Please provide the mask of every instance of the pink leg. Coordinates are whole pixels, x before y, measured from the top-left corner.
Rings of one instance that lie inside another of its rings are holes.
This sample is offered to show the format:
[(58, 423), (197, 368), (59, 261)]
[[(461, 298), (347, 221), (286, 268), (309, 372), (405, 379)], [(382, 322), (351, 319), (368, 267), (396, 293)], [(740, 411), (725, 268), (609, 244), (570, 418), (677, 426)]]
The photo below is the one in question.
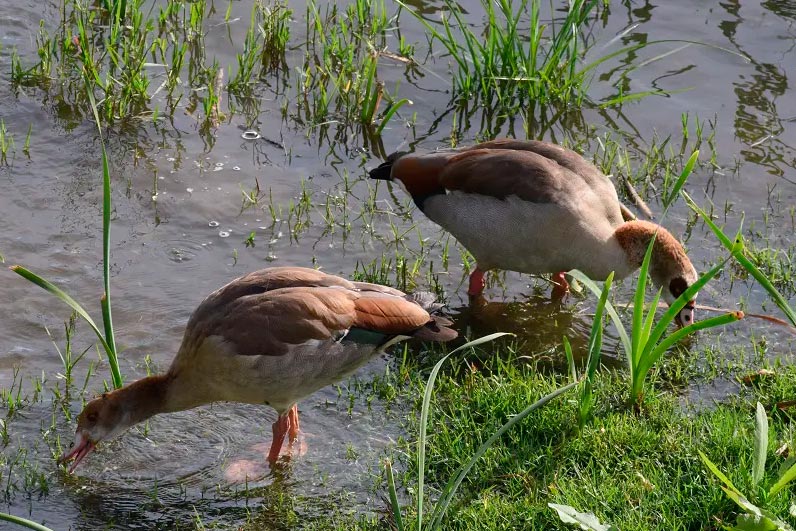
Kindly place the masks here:
[(295, 442), (298, 437), (299, 433), (299, 419), (297, 407), (297, 404), (294, 404), (288, 412), (289, 426), (289, 442), (291, 445)]
[(469, 282), (468, 295), (472, 297), (476, 297), (482, 294), (485, 287), (485, 272), (478, 268), (476, 264), (476, 269), (472, 272), (469, 278)]
[(272, 427), (273, 437), (267, 460), (273, 465), (278, 460), (283, 441), (290, 428), (290, 410), (278, 417), (277, 421), (273, 423)]
[(552, 279), (554, 286), (552, 294), (552, 298), (555, 300), (559, 300), (565, 297), (569, 292), (569, 286), (564, 272), (560, 272), (553, 275)]

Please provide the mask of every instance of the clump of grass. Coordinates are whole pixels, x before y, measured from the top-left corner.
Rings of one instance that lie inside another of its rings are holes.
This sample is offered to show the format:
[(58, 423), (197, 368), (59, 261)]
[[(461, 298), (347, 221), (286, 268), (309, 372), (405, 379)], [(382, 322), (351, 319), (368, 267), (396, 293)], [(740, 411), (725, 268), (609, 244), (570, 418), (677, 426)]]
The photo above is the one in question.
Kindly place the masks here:
[(453, 0), (445, 0), (441, 30), (428, 22), (421, 14), (399, 1), (423, 25), (435, 41), (442, 44), (455, 64), (452, 89), (458, 99), (465, 100), (475, 97), (486, 107), (512, 108), (545, 106), (552, 103), (581, 105), (584, 97), (592, 70), (602, 62), (621, 53), (647, 45), (637, 45), (621, 49), (584, 66), (580, 64), (589, 45), (583, 31), (594, 17), (597, 0), (574, 0), (569, 3), (566, 15), (563, 20), (546, 24), (541, 21), (541, 0), (523, 0), (514, 3), (509, 0), (481, 1), (486, 21), (486, 28), (477, 31), (466, 22), (461, 7)]
[(258, 1), (253, 5), (250, 18), (250, 25), (245, 37), (242, 51), (236, 55), (238, 66), (236, 73), (231, 79), (228, 88), (231, 94), (239, 96), (251, 94), (253, 84), (265, 73), (285, 65), (285, 51), (290, 35), (290, 30), (288, 25), (292, 12), (284, 3), (275, 3), (268, 5)]
[[(796, 456), (791, 457), (782, 465), (774, 483), (769, 482), (769, 489), (762, 483), (765, 476), (769, 437), (769, 424), (765, 409), (759, 401), (756, 405), (755, 426), (751, 467), (746, 472), (746, 481), (750, 486), (749, 494), (743, 494), (733, 483), (702, 451), (698, 452), (705, 465), (722, 483), (722, 489), (745, 513), (738, 516), (736, 524), (731, 530), (744, 531), (793, 531), (790, 526), (766, 508), (759, 507), (759, 505), (767, 505), (769, 501), (780, 494), (796, 477)], [(795, 510), (791, 507), (791, 516)]]
[[(702, 275), (677, 298), (658, 320), (655, 324), (655, 317), (662, 293), (660, 288), (653, 298), (650, 309), (645, 315), (645, 300), (650, 262), (656, 239), (653, 235), (649, 244), (639, 272), (634, 298), (632, 324), (629, 335), (619, 315), (611, 304), (606, 301), (606, 310), (613, 320), (626, 356), (631, 378), (630, 387), (630, 399), (639, 408), (644, 401), (644, 386), (648, 373), (668, 349), (689, 335), (697, 331), (728, 324), (743, 318), (743, 311), (729, 312), (723, 315), (692, 323), (669, 335), (664, 337), (666, 331), (679, 313), (713, 277), (721, 271), (729, 257)], [(663, 201), (665, 208), (663, 217), (679, 195), (698, 158), (698, 150), (689, 159), (677, 180)], [(601, 296), (602, 292), (595, 283), (580, 271), (574, 270), (569, 273), (583, 283), (596, 295)]]
[[(356, 124), (371, 128), (378, 134), (402, 106), (411, 103), (406, 99), (397, 99), (390, 94), (383, 82), (378, 79), (378, 50), (386, 49), (386, 36), (390, 22), (383, 0), (372, 2), (365, 0), (357, 0), (344, 10), (333, 4), (323, 11), (312, 1), (307, 6), (307, 48), (297, 87), (297, 106), (295, 119), (310, 126), (323, 126), (335, 121), (347, 127)], [(388, 107), (379, 115), (383, 100)]]
[[(417, 445), (417, 456), (418, 463), (415, 513), (416, 517), (414, 528), (419, 531), (440, 529), (445, 516), (458, 489), (470, 471), (487, 451), (508, 431), (534, 411), (574, 387), (579, 382), (572, 382), (546, 395), (528, 406), (505, 423), (479, 446), (469, 459), (452, 476), (443, 489), (429, 519), (428, 524), (424, 526), (424, 489), (426, 469), (425, 464), (428, 422), (431, 412), (431, 399), (436, 378), (443, 364), (454, 353), (471, 348), (509, 334), (497, 333), (464, 344), (443, 357), (434, 366), (429, 376), (425, 389), (420, 416), (420, 429)], [(387, 479), (393, 518), (398, 531), (404, 531), (405, 527), (401, 509), (399, 505), (391, 464), (388, 462), (386, 466)]]

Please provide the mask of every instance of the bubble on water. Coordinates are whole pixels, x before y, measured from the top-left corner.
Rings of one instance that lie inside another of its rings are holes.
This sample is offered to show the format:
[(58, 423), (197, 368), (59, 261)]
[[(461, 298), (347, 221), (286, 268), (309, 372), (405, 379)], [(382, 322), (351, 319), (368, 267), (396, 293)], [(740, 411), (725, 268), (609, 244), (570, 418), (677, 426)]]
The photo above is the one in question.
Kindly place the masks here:
[(174, 157), (168, 157), (167, 160), (169, 162), (175, 162), (176, 160), (176, 158)]
[(217, 167), (223, 167), (224, 165), (224, 163), (222, 162), (216, 162), (215, 165)]
[(169, 173), (171, 174), (175, 174), (176, 172), (176, 170), (170, 170)]
[(222, 166), (216, 166), (213, 168), (213, 172), (223, 171), (222, 170), (224, 169), (222, 164)]
[(217, 187), (217, 189), (218, 191), (222, 191), (222, 187)]
[(186, 187), (186, 191), (190, 194), (192, 194), (194, 191), (194, 189), (190, 187), (188, 187), (187, 189)]
[(273, 253), (269, 253), (265, 258), (265, 260), (271, 262), (277, 260), (278, 257), (274, 254)]
[(261, 230), (266, 230), (269, 228), (266, 226), (259, 226), (258, 228)]
[(157, 201), (158, 195), (159, 194), (156, 194), (152, 195), (152, 201)]
[(279, 231), (276, 236), (276, 238), (282, 238), (283, 236), (283, 232), (281, 231)]
[(226, 231), (221, 231), (217, 234), (222, 238), (226, 238), (230, 236), (230, 232)]
[(217, 227), (221, 224), (218, 221), (212, 220), (208, 223), (209, 228), (210, 227)]
[(232, 169), (235, 171), (239, 171), (242, 169), (238, 166), (234, 166)]
[(255, 222), (261, 222), (261, 219), (255, 219)]
[(245, 140), (256, 140), (260, 138), (261, 138), (261, 136), (257, 131), (253, 130), (247, 130), (241, 134), (241, 137)]

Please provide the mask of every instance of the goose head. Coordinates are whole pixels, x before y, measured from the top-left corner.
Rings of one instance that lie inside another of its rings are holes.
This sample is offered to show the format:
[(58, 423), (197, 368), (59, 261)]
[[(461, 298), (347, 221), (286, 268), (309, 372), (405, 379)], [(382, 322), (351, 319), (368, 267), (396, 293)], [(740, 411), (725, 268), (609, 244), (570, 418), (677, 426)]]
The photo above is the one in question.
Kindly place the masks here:
[[(681, 243), (666, 229), (654, 223), (636, 220), (624, 223), (615, 230), (617, 240), (626, 253), (628, 261), (634, 268), (640, 267), (642, 263), (651, 239), (655, 236), (655, 241), (650, 262), (649, 275), (654, 285), (661, 289), (663, 299), (670, 305), (698, 279), (697, 272), (687, 255)], [(678, 314), (674, 319), (681, 328), (694, 323), (695, 295)]]

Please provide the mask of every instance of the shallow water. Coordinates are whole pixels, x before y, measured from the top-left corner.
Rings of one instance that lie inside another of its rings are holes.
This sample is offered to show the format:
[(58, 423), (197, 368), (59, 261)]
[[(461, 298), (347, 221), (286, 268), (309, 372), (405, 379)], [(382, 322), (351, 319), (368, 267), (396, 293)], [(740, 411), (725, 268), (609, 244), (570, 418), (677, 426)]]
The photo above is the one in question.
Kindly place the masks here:
[[(248, 271), (271, 265), (315, 266), (345, 276), (383, 256), (394, 260), (397, 253), (422, 258), (421, 285), (430, 263), (462, 328), (479, 334), (499, 330), (521, 331), (527, 355), (552, 356), (564, 333), (582, 341), (591, 323), (588, 304), (553, 307), (543, 299), (547, 286), (511, 272), (487, 292), (494, 305), (481, 317), (466, 311), (461, 256), (453, 240), (412, 209), (402, 192), (377, 188), (375, 214), (363, 207), (375, 186), (363, 178), (378, 161), (372, 151), (449, 146), (452, 132), (466, 145), (482, 134), (523, 136), (523, 118), (493, 117), (479, 107), (462, 114), (450, 109), (448, 58), (436, 50), (416, 71), (382, 58), (378, 75), (415, 104), (385, 128), (380, 147), (357, 133), (336, 134), (335, 126), (309, 128), (281, 115), (282, 99), (296, 96), (262, 87), (253, 117), (232, 113), (210, 136), (200, 133), (196, 120), (183, 112), (155, 127), (150, 120), (110, 132), (109, 151), (113, 167), (112, 300), (123, 371), (129, 380), (143, 375), (146, 355), (163, 370), (178, 347), (189, 313), (211, 290)], [(594, 23), (588, 62), (634, 42), (669, 41), (610, 60), (594, 79), (588, 95), (595, 103), (616, 96), (614, 69), (629, 62), (638, 66), (627, 75), (627, 91), (664, 90), (672, 93), (605, 109), (592, 105), (560, 122), (531, 122), (532, 135), (582, 145), (588, 156), (600, 152), (599, 138), (607, 132), (634, 150), (646, 150), (656, 134), (680, 148), (682, 113), (714, 122), (716, 166), (703, 165), (690, 178), (687, 189), (703, 205), (713, 201), (718, 220), (734, 230), (745, 212), (747, 233), (757, 245), (786, 249), (793, 244), (794, 221), (789, 210), (796, 202), (796, 98), (789, 81), (796, 64), (796, 12), (789, 0), (701, 5), (683, 1), (616, 3)], [(223, 467), (237, 457), (257, 458), (258, 445), (268, 441), (274, 413), (268, 409), (224, 404), (154, 419), (96, 453), (74, 478), (58, 471), (45, 444), (35, 442), (56, 418), (48, 437), (70, 441), (73, 430), (49, 395), (62, 365), (43, 327), (46, 325), (62, 347), (66, 307), (9, 271), (0, 279), (0, 389), (20, 380), (31, 405), (8, 421), (11, 442), (3, 451), (8, 457), (26, 449), (29, 470), (16, 469), (15, 482), (44, 473), (50, 490), (45, 496), (33, 485), (7, 494), (2, 509), (62, 528), (91, 529), (111, 520), (120, 528), (168, 528), (193, 525), (194, 506), (204, 521), (229, 525), (245, 520), (248, 500), (223, 483)], [(0, 165), (0, 251), (8, 264), (22, 264), (65, 288), (97, 316), (102, 281), (99, 147), (93, 123), (79, 118), (57, 97), (32, 88), (13, 89), (9, 80), (11, 49), (32, 62), (39, 20), (58, 21), (58, 4), (0, 1), (0, 116), (15, 139), (16, 153), (7, 165)], [(309, 450), (280, 474), (255, 482), (252, 497), (277, 523), (288, 518), (281, 503), (283, 493), (302, 499), (290, 509), (305, 519), (334, 505), (372, 511), (383, 503), (371, 487), (383, 451), (400, 433), (400, 414), (384, 415), (384, 405), (357, 397), (349, 414), (349, 397), (329, 387), (300, 404)], [(234, 55), (245, 35), (251, 2), (234, 3), (231, 24), (223, 24), (225, 4), (207, 21), (206, 52), (234, 70)], [(789, 335), (778, 328), (748, 320), (721, 334), (705, 334), (695, 343), (747, 350), (750, 336), (767, 338), (769, 355), (793, 359)], [(777, 313), (762, 290), (752, 283), (722, 275), (699, 295), (702, 304), (733, 309), (741, 298), (750, 312)], [(680, 204), (671, 211), (664, 224), (685, 240), (696, 267), (704, 271), (724, 254), (705, 226), (688, 224), (689, 210)], [(304, 3), (292, 2), (290, 73), (300, 63), (305, 35)], [(425, 57), (426, 40), (418, 23), (404, 13), (399, 24), (406, 40), (417, 43), (416, 58)], [(242, 193), (255, 188), (255, 179), (281, 212), (274, 223), (267, 201), (242, 211)], [(299, 222), (288, 214), (290, 203), (298, 204), (302, 183), (313, 204)], [(437, 24), (441, 2), (409, 2)], [(383, 372), (390, 362), (384, 356), (358, 373), (363, 380)], [(100, 392), (107, 368), (100, 362), (87, 389)], [(92, 343), (86, 326), (79, 326), (75, 349), (81, 351)], [(480, 24), (480, 3), (463, 1), (472, 24)], [(34, 400), (32, 378), (46, 376), (41, 400)], [(21, 153), (25, 135), (32, 123), (30, 158)], [(264, 138), (247, 142), (240, 134), (252, 127)], [(74, 380), (81, 386), (88, 365), (80, 363)], [(734, 391), (731, 386), (707, 392), (710, 398)], [(248, 249), (242, 241), (254, 230), (256, 246)], [(608, 338), (605, 355), (615, 356), (616, 341)], [(75, 398), (65, 405), (75, 414), (82, 404)], [(395, 244), (389, 223), (405, 235)], [(702, 387), (694, 386), (687, 394), (699, 401)], [(450, 248), (447, 268), (440, 257), (446, 243)], [(336, 222), (325, 222), (327, 202)], [(617, 297), (627, 301), (629, 281)], [(651, 193), (653, 212), (662, 209)], [(711, 151), (703, 142), (703, 160)], [(404, 125), (416, 113), (414, 125)]]

